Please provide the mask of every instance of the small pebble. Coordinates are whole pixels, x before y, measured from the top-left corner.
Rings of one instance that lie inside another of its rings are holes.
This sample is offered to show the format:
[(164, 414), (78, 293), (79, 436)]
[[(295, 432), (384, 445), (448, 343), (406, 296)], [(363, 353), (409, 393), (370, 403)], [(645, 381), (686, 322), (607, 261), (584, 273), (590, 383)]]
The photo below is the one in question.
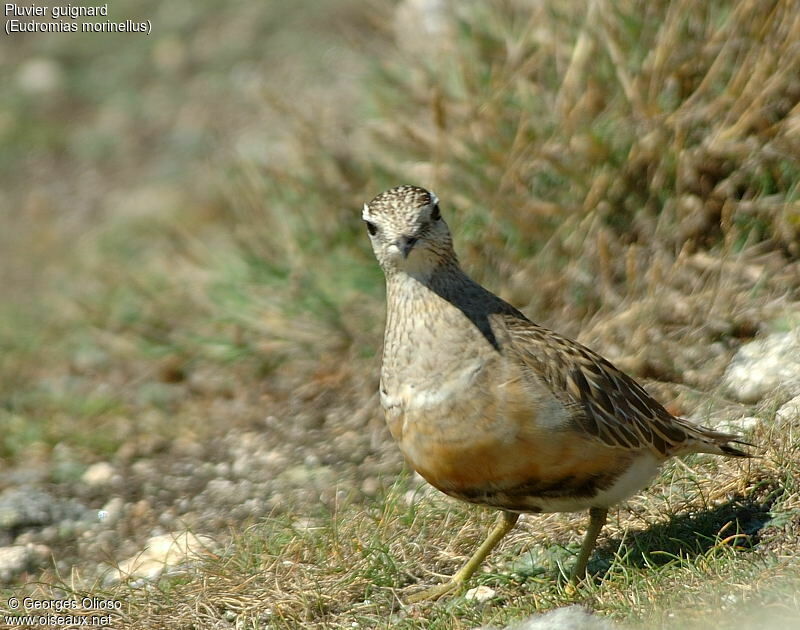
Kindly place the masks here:
[(496, 596), (496, 591), (489, 587), (481, 585), (468, 590), (465, 595), (465, 599), (469, 601), (475, 601), (479, 603), (487, 602)]

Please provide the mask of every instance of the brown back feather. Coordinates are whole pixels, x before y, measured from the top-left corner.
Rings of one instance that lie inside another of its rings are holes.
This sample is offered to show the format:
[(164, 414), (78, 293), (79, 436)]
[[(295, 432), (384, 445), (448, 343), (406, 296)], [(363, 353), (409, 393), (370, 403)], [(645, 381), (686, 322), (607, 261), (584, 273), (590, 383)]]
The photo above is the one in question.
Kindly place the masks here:
[(673, 416), (630, 377), (593, 351), (515, 314), (510, 314), (502, 318), (513, 346), (521, 361), (538, 377), (544, 380), (567, 407), (574, 412), (573, 419), (581, 429), (609, 446), (634, 450), (648, 448), (661, 457), (666, 457), (694, 452), (704, 452), (739, 457), (752, 457), (748, 453), (737, 448), (730, 443), (746, 444), (737, 435), (716, 431)]

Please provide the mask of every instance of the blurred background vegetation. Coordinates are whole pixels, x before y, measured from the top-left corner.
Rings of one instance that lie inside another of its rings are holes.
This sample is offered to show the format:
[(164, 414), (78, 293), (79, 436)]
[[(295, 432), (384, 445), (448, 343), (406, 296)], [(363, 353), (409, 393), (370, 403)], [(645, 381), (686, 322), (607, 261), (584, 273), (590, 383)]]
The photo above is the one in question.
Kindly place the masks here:
[[(182, 381), (201, 370), (222, 370), (233, 389), (259, 386), (278, 398), (312, 376), (349, 368), (361, 380), (379, 350), (383, 287), (358, 223), (358, 205), (387, 186), (406, 181), (433, 187), (443, 200), (467, 268), (535, 318), (595, 344), (641, 376), (674, 380), (703, 360), (664, 358), (655, 343), (642, 358), (636, 339), (676, 338), (700, 325), (706, 337), (752, 336), (762, 322), (744, 298), (796, 295), (797, 282), (782, 275), (800, 254), (798, 10), (794, 2), (672, 2), (462, 3), (281, 3), (116, 2), (113, 18), (150, 18), (154, 34), (28, 34), (3, 38), (0, 105), (0, 187), (3, 302), (0, 308), (2, 451), (6, 463), (42, 456), (61, 441), (106, 457), (133, 433), (204, 432), (205, 420), (163, 421), (182, 416), (159, 384)], [(620, 312), (643, 324), (639, 335), (616, 331)], [(754, 280), (746, 263), (776, 270)], [(654, 324), (663, 319), (664, 335), (653, 334)]]
[[(282, 336), (276, 327), (267, 338), (260, 335), (261, 300), (274, 315), (328, 318), (322, 294), (312, 292), (303, 305), (285, 291), (271, 296), (267, 284), (284, 281), (294, 263), (264, 244), (268, 257), (250, 249), (239, 214), (243, 207), (260, 210), (265, 216), (248, 218), (265, 225), (278, 203), (239, 182), (270, 177), (261, 169), (287, 163), (296, 149), (315, 156), (322, 148), (290, 146), (303, 120), (329, 120), (334, 135), (347, 133), (333, 117), (347, 115), (360, 98), (354, 86), (366, 64), (347, 46), (348, 34), (368, 29), (367, 14), (348, 2), (299, 4), (237, 2), (222, 8), (212, 2), (140, 3), (121, 1), (112, 6), (113, 19), (151, 19), (154, 34), (17, 34), (0, 40), (3, 90), (0, 96), (0, 231), (2, 299), (0, 318), (3, 435), (0, 448), (5, 464), (47, 456), (52, 446), (64, 442), (87, 452), (83, 456), (108, 456), (132, 435), (172, 431), (159, 383), (183, 380), (198, 365), (228, 366), (249, 363), (245, 369), (260, 379), (282, 362), (282, 354), (264, 345)], [(286, 230), (318, 210), (323, 191), (313, 189), (285, 209)], [(189, 424), (205, 427), (207, 420), (195, 418)], [(152, 409), (151, 422), (138, 414)], [(302, 177), (312, 177), (313, 163)], [(377, 273), (367, 283), (377, 287)], [(263, 234), (267, 226), (252, 226)]]
[(262, 427), (267, 414), (301, 427), (294, 446), (310, 449), (347, 429), (385, 437), (375, 399), (383, 317), (383, 282), (360, 223), (360, 205), (389, 186), (410, 182), (436, 190), (467, 270), (536, 320), (587, 343), (642, 380), (681, 413), (691, 413), (714, 388), (740, 342), (784, 325), (785, 313), (800, 300), (800, 7), (792, 0), (481, 2), (354, 0), (304, 3), (118, 0), (108, 6), (113, 19), (151, 19), (153, 34), (15, 34), (0, 41), (0, 490), (27, 469), (34, 478), (69, 485), (93, 461), (169, 456), (173, 444), (212, 443), (234, 428)]

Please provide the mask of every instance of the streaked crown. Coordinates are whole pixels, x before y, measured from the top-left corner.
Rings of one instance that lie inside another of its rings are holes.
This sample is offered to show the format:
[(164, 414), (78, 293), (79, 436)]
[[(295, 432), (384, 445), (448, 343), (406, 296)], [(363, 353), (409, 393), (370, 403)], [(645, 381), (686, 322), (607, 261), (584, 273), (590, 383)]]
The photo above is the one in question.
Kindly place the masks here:
[(367, 204), (374, 212), (387, 213), (404, 212), (408, 209), (421, 208), (428, 205), (438, 203), (438, 199), (436, 195), (421, 187), (409, 185), (402, 185), (383, 192), (378, 195), (371, 201)]

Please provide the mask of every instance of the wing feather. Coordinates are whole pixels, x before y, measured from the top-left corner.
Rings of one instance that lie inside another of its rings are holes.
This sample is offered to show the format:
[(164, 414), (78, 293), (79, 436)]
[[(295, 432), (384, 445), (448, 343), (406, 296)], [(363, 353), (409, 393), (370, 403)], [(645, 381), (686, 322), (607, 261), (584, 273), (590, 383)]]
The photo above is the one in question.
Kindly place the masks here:
[(746, 444), (737, 435), (716, 431), (673, 416), (635, 381), (590, 349), (535, 324), (515, 313), (503, 315), (502, 322), (514, 353), (527, 369), (537, 378), (544, 380), (557, 397), (573, 412), (573, 420), (583, 432), (593, 436), (609, 446), (633, 450), (648, 448), (661, 457), (697, 452), (704, 452), (749, 458), (750, 454), (735, 447), (731, 443)]

